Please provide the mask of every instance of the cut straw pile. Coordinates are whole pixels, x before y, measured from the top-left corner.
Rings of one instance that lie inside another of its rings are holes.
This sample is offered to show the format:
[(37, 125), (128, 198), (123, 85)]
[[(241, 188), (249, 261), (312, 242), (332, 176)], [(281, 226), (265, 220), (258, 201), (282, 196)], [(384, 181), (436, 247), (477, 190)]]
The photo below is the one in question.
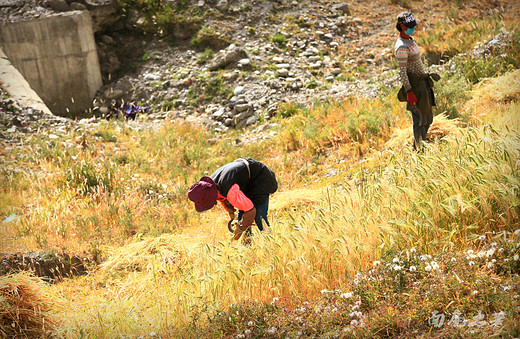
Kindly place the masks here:
[[(433, 122), (428, 131), (427, 138), (431, 140), (441, 140), (448, 136), (458, 137), (461, 136), (461, 130), (460, 121), (457, 119), (448, 119), (446, 115), (442, 114), (434, 117)], [(404, 129), (396, 130), (390, 140), (386, 144), (386, 148), (395, 149), (400, 149), (404, 147), (411, 147), (413, 139), (413, 130), (411, 126)]]
[[(181, 257), (181, 251), (178, 249), (184, 247), (171, 235), (163, 235), (163, 236), (152, 238), (146, 238), (145, 240), (132, 243), (123, 247), (119, 248), (101, 265), (101, 269), (105, 271), (135, 271), (139, 272), (144, 271), (149, 272), (162, 269), (166, 266), (177, 265)], [(156, 267), (153, 266), (155, 262)]]
[(520, 100), (520, 70), (516, 70), (499, 77), (487, 79), (478, 84), (474, 92), (474, 99), (469, 103), (474, 106), (485, 104), (493, 104), (504, 101)]
[(23, 337), (26, 338), (43, 338), (50, 337), (52, 332), (55, 327), (55, 322), (49, 314), (51, 300), (47, 298), (41, 293), (42, 281), (25, 273), (19, 273), (0, 277), (0, 337), (7, 338)]

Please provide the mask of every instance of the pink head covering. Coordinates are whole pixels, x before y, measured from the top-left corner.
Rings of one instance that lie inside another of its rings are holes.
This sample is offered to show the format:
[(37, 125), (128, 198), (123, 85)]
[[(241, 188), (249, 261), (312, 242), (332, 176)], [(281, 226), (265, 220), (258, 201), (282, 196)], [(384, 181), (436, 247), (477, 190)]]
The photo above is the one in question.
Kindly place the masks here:
[(188, 198), (194, 202), (196, 210), (199, 212), (202, 212), (211, 209), (217, 202), (218, 190), (214, 181), (209, 177), (204, 176), (200, 180), (200, 181), (192, 185), (188, 192)]

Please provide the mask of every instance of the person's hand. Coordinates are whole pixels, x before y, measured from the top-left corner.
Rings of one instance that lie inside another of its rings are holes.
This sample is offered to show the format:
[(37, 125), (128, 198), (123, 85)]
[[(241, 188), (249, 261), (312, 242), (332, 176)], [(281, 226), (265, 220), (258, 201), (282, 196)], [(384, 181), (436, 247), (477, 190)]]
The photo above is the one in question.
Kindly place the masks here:
[(410, 89), (407, 93), (407, 101), (413, 106), (417, 104), (417, 99), (415, 93), (411, 90)]
[(251, 210), (247, 211), (243, 214), (241, 222), (244, 227), (250, 227), (253, 223), (255, 220), (256, 213), (256, 209), (254, 206)]
[(242, 235), (250, 226), (243, 226), (242, 220), (236, 224), (236, 227), (234, 231), (233, 239), (235, 240), (239, 240)]

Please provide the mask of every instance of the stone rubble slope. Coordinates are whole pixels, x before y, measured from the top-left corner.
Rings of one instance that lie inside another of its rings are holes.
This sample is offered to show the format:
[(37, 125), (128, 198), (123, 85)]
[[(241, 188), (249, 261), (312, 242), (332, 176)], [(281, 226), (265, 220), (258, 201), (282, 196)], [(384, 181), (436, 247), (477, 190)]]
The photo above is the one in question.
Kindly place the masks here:
[[(82, 119), (82, 123), (94, 123), (109, 113), (113, 104), (132, 103), (143, 106), (149, 106), (147, 123), (160, 124), (163, 119), (182, 119), (201, 124), (218, 131), (255, 125), (260, 121), (268, 122), (283, 101), (305, 105), (328, 100), (341, 100), (350, 96), (376, 97), (383, 86), (399, 87), (396, 69), (392, 64), (393, 54), (392, 50), (396, 35), (394, 18), (403, 8), (388, 1), (367, 2), (358, 0), (348, 2), (316, 0), (243, 1), (239, 0), (191, 0), (188, 4), (214, 13), (205, 17), (205, 27), (223, 30), (228, 45), (219, 50), (215, 49), (212, 56), (203, 62), (204, 52), (190, 44), (190, 34), (181, 30), (173, 33), (177, 38), (174, 45), (153, 37), (129, 36), (127, 32), (137, 29), (143, 20), (139, 13), (131, 12), (123, 17), (114, 16), (115, 0), (6, 0), (0, 7), (0, 23), (33, 18), (62, 11), (86, 8), (96, 17), (96, 41), (105, 84), (99, 91), (94, 102), (94, 118)], [(9, 121), (1, 135), (12, 134), (13, 126), (19, 131), (31, 131), (28, 120), (36, 120), (31, 109), (13, 109), (16, 103), (3, 101), (2, 121)], [(425, 28), (445, 15), (432, 1), (426, 1), (416, 13)], [(272, 41), (275, 35), (282, 36), (283, 44)], [(30, 118), (9, 116), (14, 111)], [(177, 0), (166, 0), (165, 3), (177, 4)], [(478, 11), (478, 5), (467, 4), (474, 7)]]
[[(230, 45), (214, 53), (213, 58), (200, 65), (201, 52), (187, 44), (174, 48), (164, 47), (147, 53), (151, 56), (148, 61), (141, 64), (135, 75), (123, 77), (105, 87), (98, 97), (102, 112), (107, 113), (107, 104), (113, 100), (122, 100), (146, 105), (152, 102), (163, 102), (166, 109), (152, 113), (154, 119), (170, 118), (175, 119), (184, 118), (197, 120), (218, 131), (249, 126), (260, 120), (266, 121), (274, 114), (280, 102), (292, 102), (305, 105), (330, 99), (340, 100), (351, 95), (375, 97), (381, 83), (370, 79), (373, 75), (391, 73), (388, 60), (393, 56), (390, 48), (381, 46), (383, 42), (363, 43), (363, 38), (379, 33), (352, 10), (357, 7), (343, 2), (333, 4), (327, 1), (281, 1), (225, 2), (219, 1), (215, 6), (226, 13), (234, 13), (236, 19), (227, 21)], [(211, 85), (221, 87), (224, 94), (211, 95), (212, 99), (209, 103), (199, 98), (212, 89)], [(393, 17), (382, 18), (370, 25), (387, 26), (380, 29), (391, 30)], [(397, 78), (395, 74), (386, 78), (384, 85), (395, 86)], [(277, 34), (283, 35), (285, 43), (279, 44), (269, 39)], [(359, 68), (349, 80), (345, 80), (347, 70)], [(209, 6), (209, 2), (199, 1), (199, 5)], [(251, 10), (242, 10), (240, 6), (251, 6)], [(209, 26), (218, 26), (220, 22), (213, 22)], [(284, 10), (274, 11), (278, 7)]]

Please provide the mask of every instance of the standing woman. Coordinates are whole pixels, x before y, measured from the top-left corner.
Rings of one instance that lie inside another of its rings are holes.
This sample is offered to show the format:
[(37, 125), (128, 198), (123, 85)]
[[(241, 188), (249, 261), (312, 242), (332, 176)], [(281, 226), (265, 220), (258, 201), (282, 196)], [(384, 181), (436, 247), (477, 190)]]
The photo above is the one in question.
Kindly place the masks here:
[(419, 48), (416, 41), (412, 36), (415, 32), (418, 24), (416, 20), (411, 12), (403, 12), (398, 15), (397, 20), (396, 28), (399, 32), (399, 36), (395, 44), (395, 56), (397, 60), (399, 68), (399, 75), (402, 86), (399, 92), (398, 97), (400, 101), (407, 101), (407, 108), (412, 114), (414, 139), (413, 144), (414, 151), (421, 146), (422, 141), (426, 141), (426, 135), (430, 126), (433, 121), (433, 115), (432, 106), (435, 106), (435, 97), (432, 89), (433, 85), (433, 80), (438, 81), (440, 76), (436, 74), (427, 74), (423, 65)]

